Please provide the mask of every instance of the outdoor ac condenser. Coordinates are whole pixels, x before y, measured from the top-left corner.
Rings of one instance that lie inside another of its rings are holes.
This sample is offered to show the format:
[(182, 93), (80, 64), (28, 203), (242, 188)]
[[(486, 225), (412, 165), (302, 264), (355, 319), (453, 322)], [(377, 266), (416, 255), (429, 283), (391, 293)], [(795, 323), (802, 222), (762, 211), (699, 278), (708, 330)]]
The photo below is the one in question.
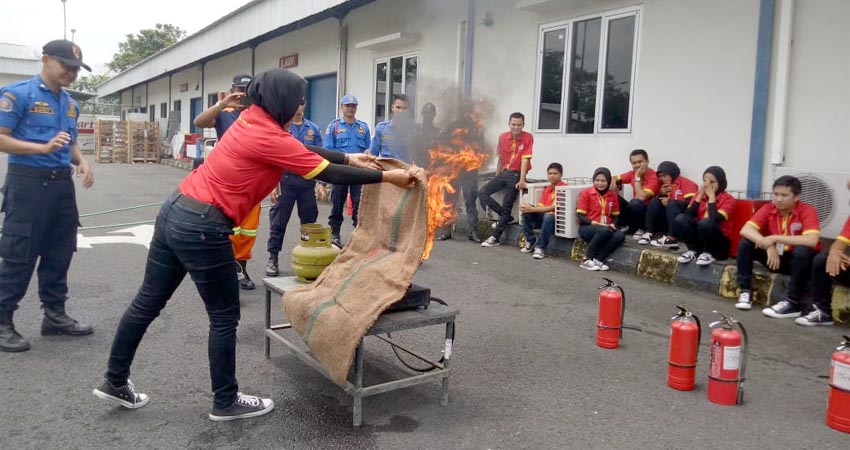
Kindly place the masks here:
[(850, 193), (846, 186), (850, 174), (846, 173), (833, 172), (798, 169), (780, 166), (775, 168), (774, 172), (775, 178), (785, 175), (791, 175), (796, 177), (801, 181), (802, 187), (801, 200), (813, 206), (818, 212), (822, 237), (833, 239), (837, 237), (850, 212)]
[[(520, 194), (517, 201), (517, 205), (521, 204), (525, 202), (535, 205), (539, 203), (544, 189), (551, 183), (548, 182), (539, 182), (535, 183), (527, 183), (528, 194)], [(522, 212), (518, 211), (517, 219), (521, 225), (522, 223)]]
[(578, 198), (581, 191), (586, 189), (591, 186), (588, 178), (586, 183), (571, 183), (567, 186), (560, 186), (555, 189), (555, 236), (573, 239), (577, 238), (579, 227), (576, 216), (576, 207)]

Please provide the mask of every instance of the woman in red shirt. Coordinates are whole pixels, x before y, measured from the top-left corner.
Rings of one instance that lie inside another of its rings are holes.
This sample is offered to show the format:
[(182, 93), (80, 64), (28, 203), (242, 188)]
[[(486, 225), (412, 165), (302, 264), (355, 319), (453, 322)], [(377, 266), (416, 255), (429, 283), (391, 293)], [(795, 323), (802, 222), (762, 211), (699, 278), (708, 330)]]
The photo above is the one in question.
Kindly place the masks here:
[(142, 286), (121, 319), (113, 342), (104, 383), (93, 394), (131, 409), (139, 408), (148, 403), (149, 396), (136, 392), (128, 378), (135, 353), (149, 325), (160, 313), (188, 272), (205, 304), (210, 322), (208, 349), (214, 401), (210, 420), (221, 421), (260, 416), (272, 411), (273, 401), (239, 393), (235, 372), (236, 331), (240, 315), (239, 290), (232, 246), (229, 239), (234, 224), (240, 223), (250, 210), (273, 190), (286, 170), (309, 179), (317, 179), (335, 184), (363, 184), (389, 182), (402, 187), (410, 187), (414, 177), (406, 170), (377, 171), (366, 168), (374, 166), (374, 158), (363, 154), (349, 155), (316, 147), (307, 148), (286, 130), (299, 105), (303, 104), (307, 83), (302, 77), (283, 69), (273, 69), (258, 75), (247, 87), (247, 97), (254, 103), (244, 111), (219, 142), (204, 165), (189, 174), (163, 205), (157, 218)]
[(684, 213), (678, 215), (674, 221), (672, 233), (675, 238), (685, 243), (689, 249), (676, 259), (680, 263), (685, 264), (695, 261), (697, 265), (704, 266), (712, 264), (716, 259), (725, 259), (729, 257), (730, 240), (733, 232), (732, 223), (728, 220), (735, 208), (735, 199), (726, 191), (727, 183), (725, 171), (720, 166), (711, 166), (704, 171), (702, 184), (698, 193)]
[(619, 221), (619, 200), (617, 194), (610, 189), (612, 178), (610, 170), (604, 167), (595, 169), (593, 176), (593, 186), (581, 192), (578, 200), (576, 212), (580, 226), (579, 231), (580, 237), (588, 243), (585, 260), (580, 264), (583, 269), (594, 271), (605, 271), (609, 269), (605, 261), (611, 253), (624, 242), (625, 236), (623, 232), (618, 230), (617, 222)]

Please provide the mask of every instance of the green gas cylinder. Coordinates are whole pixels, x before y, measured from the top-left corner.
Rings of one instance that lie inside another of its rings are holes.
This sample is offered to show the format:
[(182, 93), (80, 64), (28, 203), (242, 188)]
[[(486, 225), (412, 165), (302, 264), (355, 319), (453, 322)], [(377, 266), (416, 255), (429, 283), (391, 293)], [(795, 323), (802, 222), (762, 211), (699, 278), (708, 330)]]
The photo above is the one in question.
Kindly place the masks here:
[(291, 263), (293, 271), (300, 281), (310, 282), (316, 279), (321, 273), (337, 256), (340, 250), (331, 244), (331, 229), (320, 224), (301, 224), (300, 231), (300, 244), (293, 249), (291, 255)]

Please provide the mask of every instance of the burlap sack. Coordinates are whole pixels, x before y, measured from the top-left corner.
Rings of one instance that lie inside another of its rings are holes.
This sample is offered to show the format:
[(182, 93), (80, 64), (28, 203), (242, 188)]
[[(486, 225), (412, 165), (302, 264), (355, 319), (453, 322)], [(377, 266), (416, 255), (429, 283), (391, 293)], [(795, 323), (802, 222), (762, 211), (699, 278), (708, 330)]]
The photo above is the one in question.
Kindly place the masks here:
[(347, 244), (335, 260), (313, 283), (290, 290), (283, 297), (284, 310), (294, 329), (309, 347), (313, 355), (327, 370), (336, 383), (344, 384), (352, 362), (356, 347), (362, 338), (384, 309), (401, 298), (408, 288), (419, 265), (425, 247), (427, 232), (427, 189), (424, 170), (395, 160), (382, 160), (378, 161), (385, 169), (408, 168), (416, 175), (417, 183), (412, 189), (403, 189), (387, 183), (364, 185), (359, 208), (359, 223)]

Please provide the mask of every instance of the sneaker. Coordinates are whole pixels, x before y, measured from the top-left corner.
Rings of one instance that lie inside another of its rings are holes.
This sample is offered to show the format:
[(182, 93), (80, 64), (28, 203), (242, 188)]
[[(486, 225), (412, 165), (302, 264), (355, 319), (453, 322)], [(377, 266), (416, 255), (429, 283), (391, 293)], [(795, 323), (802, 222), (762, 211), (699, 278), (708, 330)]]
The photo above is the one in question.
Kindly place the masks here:
[(530, 253), (535, 250), (534, 245), (536, 241), (532, 240), (531, 241), (527, 240), (526, 239), (525, 245), (519, 250), (523, 253)]
[(477, 234), (470, 233), (468, 236), (468, 240), (472, 241), (473, 242), (478, 243), (480, 244), (482, 242), (478, 236), (477, 235)]
[(678, 250), (679, 246), (678, 242), (675, 238), (665, 235), (658, 239), (652, 240), (651, 243), (652, 246), (662, 248), (673, 250)]
[(637, 229), (632, 237), (634, 240), (638, 241), (647, 233), (642, 229)]
[(687, 250), (681, 255), (677, 258), (677, 261), (682, 264), (686, 264), (694, 261), (697, 259), (697, 255), (695, 251), (689, 250)]
[(488, 238), (483, 242), (481, 244), (482, 247), (493, 247), (497, 246), (501, 244), (494, 236), (492, 236)]
[(338, 248), (341, 249), (343, 246), (339, 235), (332, 235), (331, 243)]
[(223, 409), (213, 408), (213, 410), (209, 415), (210, 420), (215, 421), (225, 421), (262, 416), (272, 411), (274, 407), (274, 402), (270, 399), (262, 399), (255, 396), (246, 395), (239, 392), (236, 400), (230, 407)]
[(277, 277), (279, 274), (278, 258), (277, 254), (272, 254), (267, 262), (267, 266), (265, 270), (265, 275), (272, 277)]
[(736, 309), (743, 310), (750, 310), (752, 307), (752, 295), (751, 291), (745, 290), (741, 290), (738, 301), (735, 305)]
[(636, 233), (635, 237), (640, 245), (645, 245), (649, 244), (652, 240), (653, 236), (651, 232), (646, 232), (638, 238), (638, 236)]
[(818, 307), (814, 307), (807, 315), (799, 317), (794, 320), (796, 324), (804, 326), (829, 326), (834, 324), (831, 315), (822, 311)]
[(766, 316), (774, 318), (788, 318), (801, 316), (801, 311), (798, 304), (789, 300), (783, 300), (770, 307), (762, 309), (762, 313)]
[(251, 280), (247, 274), (246, 273), (240, 282), (239, 282), (241, 290), (254, 290), (256, 287), (255, 283)]
[(126, 385), (121, 387), (115, 387), (110, 382), (105, 380), (101, 386), (93, 390), (93, 394), (97, 397), (120, 405), (129, 409), (137, 409), (146, 405), (149, 401), (149, 397), (145, 394), (135, 392), (132, 382), (128, 380)]
[(533, 254), (533, 258), (536, 259), (543, 259), (545, 256), (544, 252), (542, 248), (536, 247), (538, 248), (534, 248)]
[(580, 267), (586, 270), (593, 271), (599, 271), (600, 267), (597, 265), (597, 261), (594, 259), (585, 259), (580, 265)]
[(596, 259), (594, 259), (594, 262), (596, 266), (597, 266), (599, 271), (607, 271), (611, 268), (608, 265), (603, 262)]
[(706, 266), (710, 265), (716, 260), (710, 253), (706, 252), (702, 252), (698, 257), (696, 261), (696, 265), (701, 266)]

